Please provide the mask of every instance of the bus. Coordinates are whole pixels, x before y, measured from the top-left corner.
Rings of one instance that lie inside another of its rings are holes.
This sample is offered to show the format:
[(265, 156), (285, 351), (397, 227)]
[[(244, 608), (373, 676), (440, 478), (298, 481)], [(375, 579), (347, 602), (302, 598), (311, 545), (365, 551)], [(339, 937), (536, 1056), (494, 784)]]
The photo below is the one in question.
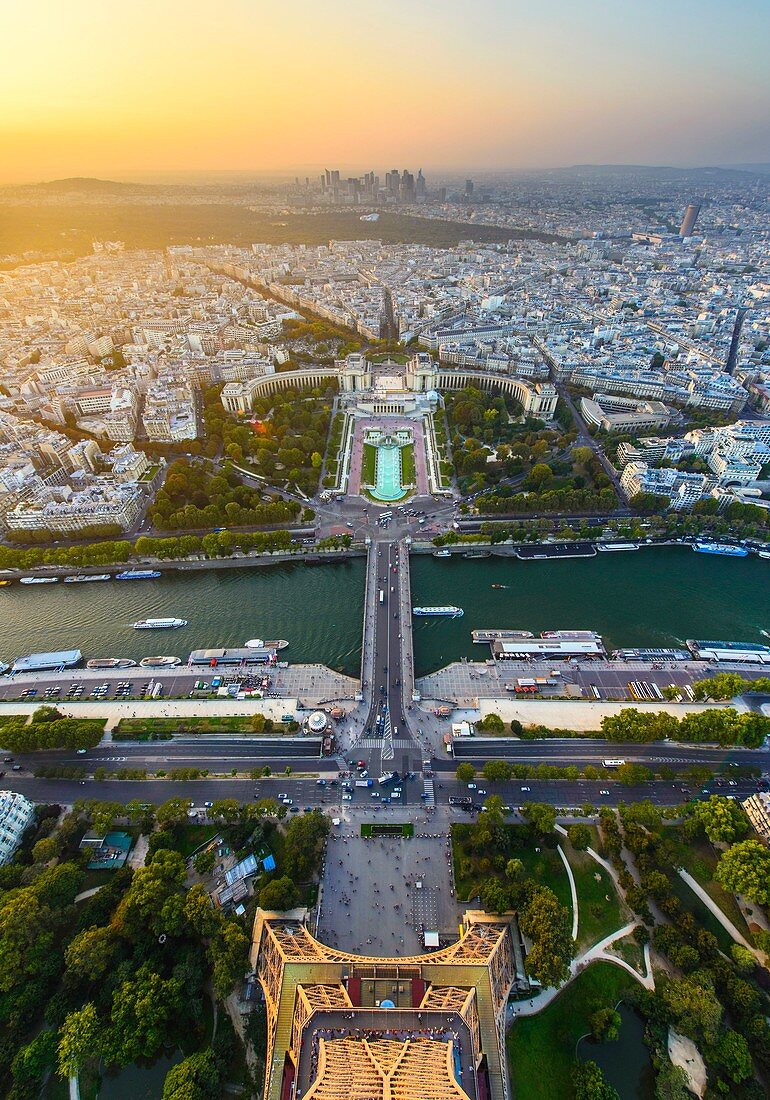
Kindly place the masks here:
[(391, 519), (393, 515), (392, 510), (387, 510), (382, 512), (378, 518), (381, 520)]
[(626, 762), (625, 759), (606, 759), (602, 761), (604, 768), (618, 768), (625, 765)]
[(379, 595), (379, 603), (383, 605), (384, 599), (384, 591), (380, 588)]

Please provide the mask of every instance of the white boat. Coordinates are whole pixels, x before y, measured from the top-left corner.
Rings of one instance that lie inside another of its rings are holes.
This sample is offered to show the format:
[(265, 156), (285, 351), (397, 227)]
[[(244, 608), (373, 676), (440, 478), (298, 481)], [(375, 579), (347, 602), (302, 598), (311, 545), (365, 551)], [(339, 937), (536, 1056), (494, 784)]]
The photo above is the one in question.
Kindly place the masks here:
[(139, 663), (142, 668), (150, 668), (175, 667), (181, 665), (181, 659), (173, 656), (152, 656), (141, 659)]
[(607, 542), (603, 543), (597, 543), (597, 551), (602, 552), (632, 551), (639, 549), (639, 544), (631, 542)]
[(434, 551), (432, 556), (435, 558), (447, 558), (451, 557), (451, 551), (447, 549), (439, 549)]
[(86, 668), (91, 669), (122, 669), (135, 667), (137, 663), (135, 660), (124, 658), (106, 658), (102, 659), (92, 659), (86, 662)]
[(25, 585), (36, 585), (53, 584), (58, 583), (59, 577), (26, 577), (20, 579), (20, 584)]
[(413, 607), (413, 614), (416, 616), (433, 616), (456, 617), (461, 617), (464, 613), (463, 609), (456, 606), (447, 605), (445, 606), (437, 606)]
[(270, 649), (281, 650), (287, 648), (289, 643), (286, 639), (269, 640), (264, 640), (257, 638), (249, 639), (245, 644), (245, 648), (254, 649)]
[(764, 559), (770, 560), (770, 550), (758, 550), (758, 557)]
[(72, 575), (64, 577), (64, 583), (67, 584), (95, 582), (106, 581), (111, 579), (111, 574), (101, 574), (87, 575)]
[(166, 629), (182, 627), (187, 625), (187, 620), (179, 618), (148, 618), (137, 621), (132, 624), (133, 628), (137, 630), (143, 630)]

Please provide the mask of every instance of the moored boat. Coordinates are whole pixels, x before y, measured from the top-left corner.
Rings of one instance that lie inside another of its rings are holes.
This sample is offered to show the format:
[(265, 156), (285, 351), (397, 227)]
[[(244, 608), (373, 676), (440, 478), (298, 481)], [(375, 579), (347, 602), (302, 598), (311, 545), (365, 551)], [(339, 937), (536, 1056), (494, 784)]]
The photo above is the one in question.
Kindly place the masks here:
[(111, 579), (111, 574), (77, 574), (77, 575), (64, 576), (64, 583), (69, 584), (95, 582), (107, 581)]
[(161, 574), (160, 571), (147, 569), (128, 569), (116, 575), (116, 580), (127, 580), (150, 579), (160, 578)]
[(251, 649), (270, 649), (281, 650), (287, 648), (289, 643), (286, 639), (269, 640), (264, 640), (257, 638), (252, 638), (245, 643), (245, 647)]
[(181, 665), (181, 659), (174, 656), (152, 656), (141, 659), (139, 663), (140, 667), (147, 668), (154, 668), (175, 667)]
[(25, 577), (20, 579), (20, 584), (25, 585), (41, 585), (58, 583), (59, 579), (58, 577)]
[(137, 662), (135, 660), (126, 658), (104, 658), (102, 659), (92, 659), (86, 662), (86, 669), (122, 669), (136, 667)]
[(694, 552), (737, 557), (744, 557), (748, 556), (748, 550), (743, 547), (708, 541), (696, 541), (693, 545)]

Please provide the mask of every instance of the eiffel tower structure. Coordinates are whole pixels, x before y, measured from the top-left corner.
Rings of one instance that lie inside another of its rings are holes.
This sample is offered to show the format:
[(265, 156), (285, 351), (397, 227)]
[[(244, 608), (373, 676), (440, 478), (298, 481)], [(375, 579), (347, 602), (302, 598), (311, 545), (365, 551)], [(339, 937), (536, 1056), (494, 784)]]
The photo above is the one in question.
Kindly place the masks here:
[(264, 992), (268, 1022), (264, 1100), (510, 1100), (505, 1049), (505, 1015), (508, 996), (516, 976), (513, 919), (469, 910), (464, 915), (458, 941), (428, 954), (400, 958), (360, 956), (328, 947), (313, 936), (306, 925), (307, 911), (302, 909), (281, 913), (258, 910), (255, 920), (250, 961)]

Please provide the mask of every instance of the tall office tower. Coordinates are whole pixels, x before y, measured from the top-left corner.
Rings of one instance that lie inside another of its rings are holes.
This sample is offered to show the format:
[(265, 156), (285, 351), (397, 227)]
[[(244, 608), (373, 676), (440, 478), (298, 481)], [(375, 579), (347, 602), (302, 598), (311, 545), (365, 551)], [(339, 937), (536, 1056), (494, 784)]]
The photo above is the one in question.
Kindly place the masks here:
[(697, 220), (700, 210), (700, 204), (689, 204), (686, 209), (680, 228), (679, 234), (682, 238), (691, 236)]
[(747, 307), (739, 307), (737, 311), (733, 329), (729, 351), (725, 366), (726, 373), (733, 375), (736, 368), (741, 332), (747, 311)]
[(400, 188), (400, 196), (403, 201), (408, 202), (413, 202), (415, 197), (415, 184), (414, 177), (411, 173), (404, 169), (401, 179)]
[(427, 192), (426, 181), (421, 168), (419, 168), (416, 184), (416, 195), (417, 201), (424, 201)]
[(447, 187), (443, 186), (438, 189), (438, 200), (442, 203), (446, 201), (447, 193)]
[(474, 190), (474, 184), (472, 179), (466, 179), (465, 184), (465, 193), (466, 197), (472, 197)]
[(340, 174), (339, 170), (333, 170), (331, 174), (331, 182), (333, 186), (338, 187), (340, 182)]
[(330, 172), (327, 168), (325, 171), (325, 179), (326, 185), (327, 187), (331, 185), (331, 174)]

